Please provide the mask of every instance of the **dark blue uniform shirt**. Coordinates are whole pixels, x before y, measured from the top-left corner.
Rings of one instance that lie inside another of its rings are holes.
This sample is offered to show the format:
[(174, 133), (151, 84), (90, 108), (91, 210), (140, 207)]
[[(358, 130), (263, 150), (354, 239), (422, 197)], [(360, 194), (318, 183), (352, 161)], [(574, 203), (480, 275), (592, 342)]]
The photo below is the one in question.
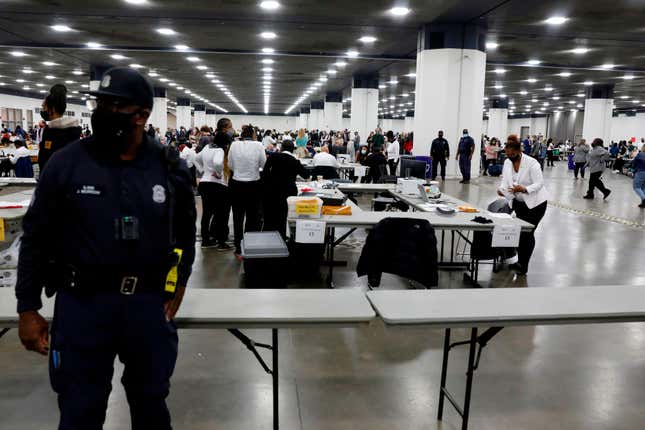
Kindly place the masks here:
[[(108, 153), (94, 137), (72, 143), (52, 156), (41, 176), (30, 207), (24, 219), (16, 291), (19, 312), (40, 309), (43, 282), (48, 276), (45, 262), (54, 257), (57, 265), (72, 265), (85, 274), (115, 274), (124, 276), (155, 273), (163, 280), (167, 274), (169, 255), (173, 248), (182, 248), (183, 254), (179, 268), (178, 285), (185, 286), (190, 275), (194, 258), (196, 209), (190, 173), (184, 161), (179, 159), (176, 167), (170, 168), (162, 146), (154, 142), (146, 136), (134, 160), (125, 162)], [(115, 221), (125, 216), (137, 217), (138, 221), (139, 240), (122, 241), (116, 234)], [(161, 293), (164, 287), (162, 281), (159, 287)]]

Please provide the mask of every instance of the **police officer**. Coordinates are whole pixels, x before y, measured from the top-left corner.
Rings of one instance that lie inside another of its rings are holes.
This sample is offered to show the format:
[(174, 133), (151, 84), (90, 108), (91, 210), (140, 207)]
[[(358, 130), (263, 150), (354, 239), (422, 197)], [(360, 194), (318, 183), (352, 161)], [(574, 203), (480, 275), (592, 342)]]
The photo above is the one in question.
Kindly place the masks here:
[[(112, 68), (106, 72), (97, 91), (88, 93), (97, 97), (92, 116), (93, 136), (70, 144), (53, 155), (43, 173), (24, 221), (16, 290), (20, 317), (19, 336), (26, 349), (49, 355), (51, 385), (58, 396), (61, 430), (95, 430), (103, 427), (116, 355), (125, 366), (122, 380), (130, 407), (133, 429), (170, 429), (170, 416), (165, 401), (177, 356), (178, 337), (173, 319), (181, 303), (194, 258), (196, 212), (190, 175), (186, 165), (173, 150), (154, 143), (143, 131), (153, 105), (153, 88), (143, 76), (130, 68)], [(57, 290), (51, 336), (48, 340), (48, 324), (39, 314), (43, 284), (49, 297)]]
[(458, 150), (456, 158), (459, 162), (459, 166), (463, 179), (460, 183), (467, 184), (470, 182), (471, 172), (471, 162), (473, 154), (475, 150), (475, 143), (472, 137), (470, 137), (467, 129), (464, 129), (462, 138), (461, 138), (458, 146)]
[(445, 181), (446, 171), (446, 162), (450, 155), (450, 151), (448, 141), (444, 137), (444, 132), (440, 130), (436, 139), (434, 139), (431, 145), (432, 171), (432, 180), (436, 179), (438, 172), (439, 164), (441, 167), (441, 177), (443, 181)]

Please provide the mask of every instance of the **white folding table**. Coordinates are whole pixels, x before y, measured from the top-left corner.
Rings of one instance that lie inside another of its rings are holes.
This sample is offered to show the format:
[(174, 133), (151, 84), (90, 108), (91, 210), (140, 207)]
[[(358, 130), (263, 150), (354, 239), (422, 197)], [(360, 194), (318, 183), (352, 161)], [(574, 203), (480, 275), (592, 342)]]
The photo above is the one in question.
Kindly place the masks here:
[[(279, 404), (278, 400), (279, 380), (279, 364), (278, 330), (282, 328), (327, 327), (348, 327), (369, 323), (376, 315), (362, 291), (354, 289), (344, 290), (311, 290), (193, 289), (188, 288), (182, 304), (175, 320), (178, 327), (190, 329), (228, 329), (251, 350), (267, 373), (272, 374), (273, 388), (273, 430), (279, 429)], [(0, 327), (5, 327), (0, 333), (0, 337), (10, 328), (17, 327), (18, 323), (14, 288), (0, 288)], [(266, 345), (253, 342), (237, 330), (241, 328), (263, 328), (272, 330), (272, 345)], [(52, 319), (54, 300), (45, 299), (40, 313), (47, 319)], [(272, 369), (266, 365), (257, 351), (256, 347), (272, 350)]]
[[(506, 326), (523, 326), (634, 322), (645, 322), (645, 287), (617, 286), (596, 286), (592, 287), (474, 289), (379, 291), (367, 292), (368, 299), (386, 324), (396, 326), (421, 326), (445, 328), (441, 381), (438, 409), (438, 420), (442, 420), (444, 399), (448, 399), (462, 418), (462, 430), (468, 429), (473, 376), (478, 366), (482, 350), (490, 340)], [(449, 352), (453, 347), (466, 344), (470, 346), (467, 374), (465, 397), (463, 409), (446, 387), (446, 382)], [(450, 344), (451, 328), (466, 327), (471, 328), (470, 340)], [(478, 326), (490, 327), (478, 336)]]

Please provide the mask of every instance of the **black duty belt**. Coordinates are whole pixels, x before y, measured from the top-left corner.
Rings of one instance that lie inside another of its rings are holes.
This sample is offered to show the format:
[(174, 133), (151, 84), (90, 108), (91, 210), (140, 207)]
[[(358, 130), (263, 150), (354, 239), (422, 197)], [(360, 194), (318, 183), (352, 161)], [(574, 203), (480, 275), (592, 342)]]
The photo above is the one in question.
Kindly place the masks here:
[(166, 273), (150, 273), (142, 272), (138, 273), (118, 272), (107, 273), (89, 269), (85, 270), (68, 267), (63, 276), (64, 279), (62, 285), (67, 291), (82, 293), (101, 292), (112, 292), (129, 295), (154, 292), (163, 293), (166, 275)]

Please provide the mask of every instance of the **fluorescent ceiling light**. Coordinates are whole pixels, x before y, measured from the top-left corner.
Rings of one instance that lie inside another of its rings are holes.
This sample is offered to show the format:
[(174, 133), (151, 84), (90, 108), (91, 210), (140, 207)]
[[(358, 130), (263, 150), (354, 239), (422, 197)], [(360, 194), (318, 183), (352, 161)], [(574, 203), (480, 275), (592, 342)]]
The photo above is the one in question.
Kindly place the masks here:
[(606, 63), (599, 66), (600, 68), (605, 70), (614, 69), (612, 68), (617, 67), (613, 64), (609, 63)]
[(527, 82), (532, 83), (536, 83), (537, 81), (538, 80), (534, 78), (531, 78), (527, 79)]
[(275, 52), (276, 51), (272, 48), (264, 48), (263, 47), (262, 52), (266, 54), (271, 54)]
[(268, 72), (272, 72), (274, 70), (270, 67), (265, 67), (261, 70), (266, 73)]
[(386, 88), (386, 85), (382, 84), (380, 84), (379, 87), (379, 89), (383, 89)]
[(566, 78), (571, 76), (571, 73), (569, 72), (562, 72), (558, 75), (561, 77), (562, 77)]
[(46, 66), (56, 66), (59, 64), (49, 61), (43, 61), (42, 64)]
[(416, 73), (409, 73), (404, 76), (411, 78), (415, 78), (416, 77)]
[(196, 66), (197, 69), (202, 70), (207, 70), (208, 68), (208, 67), (204, 65), (203, 65)]
[(519, 94), (523, 95), (527, 95), (528, 93), (527, 91), (523, 90), (519, 92), (521, 93)]
[(389, 11), (392, 15), (397, 16), (403, 16), (407, 15), (410, 11), (411, 10), (405, 7), (394, 7), (389, 10)]
[(30, 74), (37, 73), (34, 70), (30, 69), (23, 69), (22, 73), (25, 74)]
[(131, 68), (137, 69), (142, 68), (145, 66), (135, 63), (131, 64), (128, 66)]
[(494, 85), (494, 88), (497, 89), (502, 89), (503, 87), (503, 85), (499, 84)]
[(581, 48), (576, 48), (571, 50), (572, 53), (580, 55), (585, 54), (590, 51), (589, 50), (588, 48), (579, 47)]
[(494, 73), (499, 74), (504, 74), (508, 71), (507, 70), (502, 68), (498, 68), (494, 70)]
[(355, 58), (359, 56), (359, 52), (355, 50), (348, 50), (346, 54), (347, 56), (351, 58)]
[(122, 60), (128, 58), (120, 54), (114, 54), (110, 56), (112, 57), (110, 58), (117, 60)]
[(22, 83), (26, 82), (26, 80), (22, 79), (16, 79), (17, 84), (18, 83)]
[(76, 82), (72, 80), (66, 80), (65, 83), (68, 84), (73, 84)]
[(51, 29), (57, 32), (69, 32), (74, 30), (70, 27), (66, 25), (53, 25), (52, 24)]
[(334, 75), (337, 74), (337, 71), (333, 69), (330, 69), (325, 72), (328, 74)]
[(136, 5), (142, 5), (147, 3), (147, 0), (124, 0), (126, 3)]
[(52, 75), (46, 75), (45, 78), (49, 80), (56, 79), (56, 77)]
[(100, 43), (96, 42), (87, 42), (86, 45), (89, 48), (94, 49), (98, 49), (104, 46)]
[(279, 2), (277, 1), (263, 1), (260, 3), (260, 7), (266, 10), (275, 10), (279, 8), (281, 6)]
[(586, 86), (592, 86), (594, 83), (591, 81), (585, 81), (583, 84)]
[(338, 67), (344, 67), (348, 64), (346, 62), (342, 61), (337, 61), (337, 62), (333, 64)]
[(486, 49), (488, 49), (493, 50), (498, 48), (499, 44), (495, 42), (487, 42), (486, 45)]
[(621, 96), (618, 98), (623, 99), (627, 99), (630, 97), (628, 96)]
[(527, 64), (532, 65), (537, 65), (541, 64), (541, 62), (540, 60), (532, 59), (527, 61)]
[(262, 32), (261, 34), (260, 32), (260, 37), (261, 37), (265, 39), (274, 39), (278, 36), (275, 33), (271, 32)]
[(185, 59), (188, 61), (193, 62), (197, 62), (201, 61), (198, 57), (192, 56), (190, 56)]
[(373, 43), (377, 41), (377, 38), (372, 36), (364, 36), (360, 38), (359, 41), (363, 43)]
[(569, 19), (570, 18), (559, 16), (553, 16), (545, 20), (545, 23), (551, 25), (561, 25), (568, 21)]
[(29, 55), (21, 51), (11, 51), (10, 54), (11, 55), (15, 57), (23, 57)]
[(176, 33), (177, 32), (172, 29), (168, 28), (158, 28), (156, 31), (160, 34), (168, 36), (171, 35), (175, 35)]
[(398, 84), (398, 80), (394, 79), (390, 79), (392, 80), (388, 81), (389, 84), (394, 85)]
[(548, 86), (544, 88), (544, 91), (550, 92), (554, 90), (554, 89), (555, 88), (551, 87)]
[(175, 49), (181, 51), (185, 51), (190, 49), (189, 46), (181, 44), (173, 46)]
[(633, 75), (625, 75), (621, 78), (625, 80), (630, 80), (635, 79), (635, 76)]
[(264, 64), (273, 64), (274, 62), (274, 60), (270, 59), (263, 59), (262, 62)]

